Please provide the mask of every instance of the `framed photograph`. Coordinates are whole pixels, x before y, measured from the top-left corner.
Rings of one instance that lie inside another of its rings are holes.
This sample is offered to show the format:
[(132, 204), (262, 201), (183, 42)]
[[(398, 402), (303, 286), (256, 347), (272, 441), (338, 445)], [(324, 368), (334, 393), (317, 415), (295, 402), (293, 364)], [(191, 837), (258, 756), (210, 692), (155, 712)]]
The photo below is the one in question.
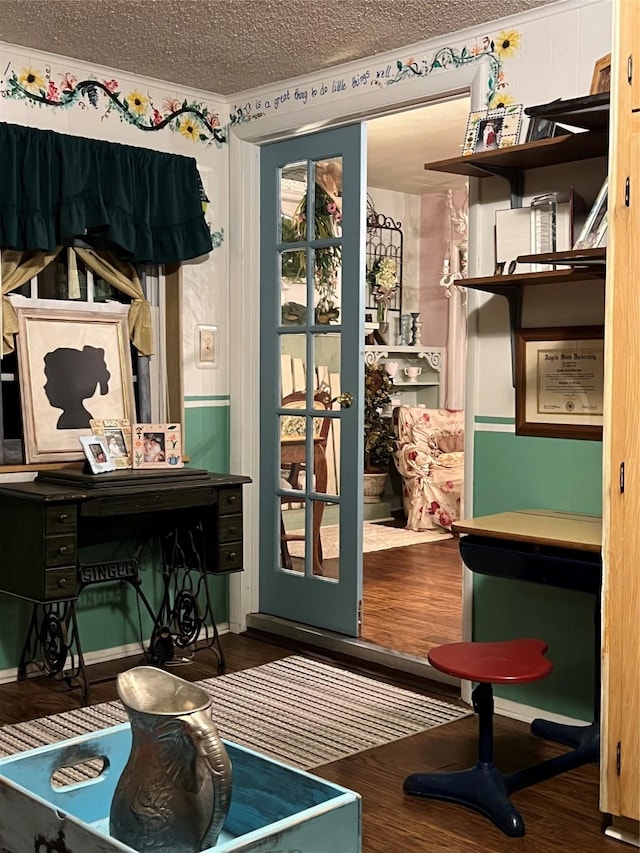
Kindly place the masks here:
[(469, 116), (462, 152), (463, 156), (497, 149), (518, 144), (523, 108), (522, 104), (514, 104), (502, 108), (477, 111), (472, 111)]
[(215, 325), (206, 325), (200, 324), (195, 326), (195, 367), (201, 369), (213, 369), (218, 367), (218, 327)]
[(177, 424), (134, 424), (132, 428), (132, 465), (133, 469), (148, 468), (179, 468), (183, 466), (181, 439), (181, 426)]
[(94, 435), (84, 435), (79, 437), (85, 456), (91, 469), (92, 473), (97, 474), (115, 470), (115, 466), (109, 455), (107, 444), (104, 436)]
[(552, 120), (545, 117), (531, 117), (527, 130), (526, 142), (532, 142), (552, 138), (563, 133), (562, 129)]
[(136, 420), (127, 316), (119, 313), (17, 307), (16, 311), (18, 320), (17, 351), (26, 463), (79, 460), (85, 456), (78, 448), (78, 438), (90, 431), (92, 419), (115, 419)]
[(603, 327), (523, 328), (516, 333), (516, 434), (545, 437), (601, 440), (602, 434), (604, 399), (604, 342)]
[(102, 420), (92, 419), (91, 424), (92, 434), (105, 437), (110, 457), (116, 469), (132, 467), (131, 456), (131, 423), (125, 419), (106, 419)]
[(589, 213), (582, 229), (573, 247), (574, 250), (581, 249), (596, 248), (606, 245), (606, 239), (608, 223), (607, 205), (608, 193), (608, 178), (606, 178)]
[(611, 54), (609, 53), (596, 61), (594, 68), (590, 90), (591, 95), (604, 93), (610, 91), (611, 63)]

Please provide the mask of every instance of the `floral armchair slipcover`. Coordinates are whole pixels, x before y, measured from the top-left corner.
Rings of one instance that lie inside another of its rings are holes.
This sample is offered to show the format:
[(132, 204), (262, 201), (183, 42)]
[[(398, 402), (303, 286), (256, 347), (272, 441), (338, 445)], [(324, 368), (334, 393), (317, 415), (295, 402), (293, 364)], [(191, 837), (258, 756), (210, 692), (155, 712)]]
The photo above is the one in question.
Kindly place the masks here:
[(441, 409), (429, 409), (418, 407), (400, 406), (395, 413), (398, 448), (395, 454), (396, 465), (402, 477), (403, 504), (407, 517), (407, 528), (417, 530), (441, 528), (449, 531), (453, 522), (459, 519), (463, 488), (464, 464), (464, 412)]

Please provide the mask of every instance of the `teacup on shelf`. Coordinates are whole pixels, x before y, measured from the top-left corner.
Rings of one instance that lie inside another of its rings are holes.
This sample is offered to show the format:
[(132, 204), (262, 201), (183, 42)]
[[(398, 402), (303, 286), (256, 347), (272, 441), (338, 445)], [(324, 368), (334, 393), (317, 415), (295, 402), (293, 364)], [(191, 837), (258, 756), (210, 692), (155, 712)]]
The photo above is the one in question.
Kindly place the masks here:
[(422, 367), (411, 366), (409, 367), (405, 367), (404, 370), (405, 373), (409, 379), (410, 382), (417, 382), (418, 377), (422, 371)]

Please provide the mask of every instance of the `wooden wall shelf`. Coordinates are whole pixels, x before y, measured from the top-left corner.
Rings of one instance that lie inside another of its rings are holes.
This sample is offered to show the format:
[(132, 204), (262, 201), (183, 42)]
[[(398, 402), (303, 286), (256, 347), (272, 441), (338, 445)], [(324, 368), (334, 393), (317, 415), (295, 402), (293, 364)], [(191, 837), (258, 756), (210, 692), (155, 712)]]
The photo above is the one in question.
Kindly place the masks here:
[[(604, 270), (598, 268), (594, 269), (575, 269), (571, 268), (537, 272), (522, 273), (510, 275), (505, 274), (494, 276), (462, 279), (456, 282), (460, 286), (485, 292), (489, 292), (504, 295), (515, 288), (526, 286), (557, 284), (577, 284), (585, 281), (585, 280), (604, 279)], [(518, 262), (548, 262), (543, 260), (544, 255), (518, 256)]]
[(511, 147), (432, 162), (424, 165), (425, 170), (444, 172), (480, 178), (488, 177), (506, 170), (525, 170), (608, 155), (608, 131), (601, 130), (544, 139)]
[(606, 265), (606, 247), (597, 247), (599, 248), (571, 250), (548, 253), (544, 253), (518, 256), (517, 263), (524, 263), (557, 264), (570, 265), (576, 267), (586, 267), (596, 265)]

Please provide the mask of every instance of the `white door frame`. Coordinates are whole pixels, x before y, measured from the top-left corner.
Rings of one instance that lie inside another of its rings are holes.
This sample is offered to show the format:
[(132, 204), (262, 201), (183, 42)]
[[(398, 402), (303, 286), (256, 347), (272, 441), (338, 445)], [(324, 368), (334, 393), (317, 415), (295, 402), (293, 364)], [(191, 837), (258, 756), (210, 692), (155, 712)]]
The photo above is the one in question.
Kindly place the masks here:
[[(244, 489), (244, 573), (230, 575), (229, 598), (229, 623), (232, 631), (239, 632), (246, 630), (246, 616), (258, 610), (258, 510), (259, 487), (258, 479), (260, 450), (258, 413), (260, 373), (259, 356), (259, 307), (260, 287), (259, 264), (260, 229), (259, 216), (259, 144), (368, 119), (468, 93), (471, 99), (471, 109), (483, 109), (488, 77), (487, 63), (444, 71), (399, 85), (357, 96), (355, 109), (336, 116), (338, 105), (333, 102), (230, 127), (229, 146), (229, 233), (234, 236), (229, 242), (229, 275), (230, 279), (229, 318), (230, 364), (234, 365), (230, 394), (230, 454), (231, 470), (252, 476), (253, 485)], [(471, 636), (471, 573), (465, 572), (463, 595), (463, 637)], [(472, 464), (472, 442), (468, 442), (465, 457), (465, 480), (470, 483)], [(467, 435), (472, 435), (474, 406), (470, 397), (465, 415)], [(476, 330), (469, 328), (468, 353), (473, 354)], [(470, 231), (474, 231), (473, 192), (470, 192)], [(470, 246), (469, 269), (473, 275), (475, 260), (472, 241)], [(465, 490), (465, 513), (470, 510), (470, 488)], [(475, 294), (470, 292), (469, 311), (473, 311)]]

